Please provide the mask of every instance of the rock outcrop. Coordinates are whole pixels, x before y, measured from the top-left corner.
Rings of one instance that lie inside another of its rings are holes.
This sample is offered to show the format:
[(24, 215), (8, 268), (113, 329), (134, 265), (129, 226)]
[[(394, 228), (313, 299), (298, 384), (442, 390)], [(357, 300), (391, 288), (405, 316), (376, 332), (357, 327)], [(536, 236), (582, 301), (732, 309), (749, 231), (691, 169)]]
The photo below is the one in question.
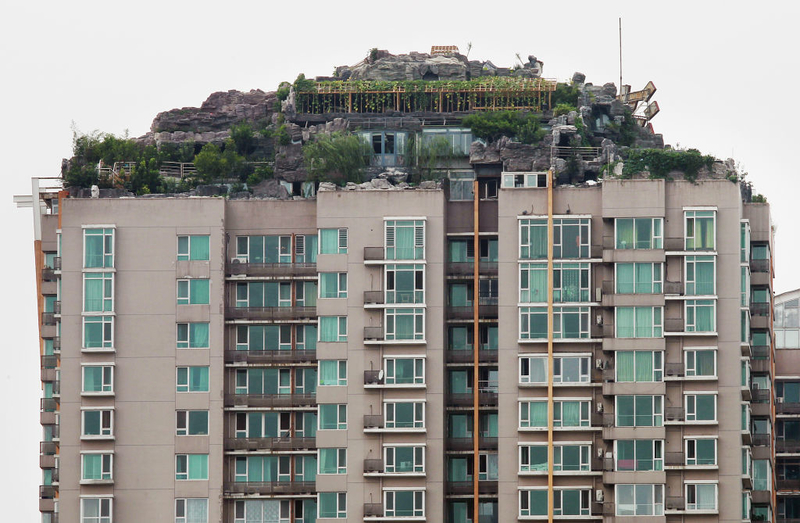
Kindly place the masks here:
[(200, 108), (186, 107), (159, 113), (155, 118), (151, 126), (151, 133), (158, 133), (180, 131), (197, 133), (227, 131), (232, 125), (245, 121), (254, 123), (265, 120), (270, 121), (277, 98), (275, 92), (265, 92), (257, 89), (246, 93), (234, 90), (223, 92), (217, 92), (210, 95)]

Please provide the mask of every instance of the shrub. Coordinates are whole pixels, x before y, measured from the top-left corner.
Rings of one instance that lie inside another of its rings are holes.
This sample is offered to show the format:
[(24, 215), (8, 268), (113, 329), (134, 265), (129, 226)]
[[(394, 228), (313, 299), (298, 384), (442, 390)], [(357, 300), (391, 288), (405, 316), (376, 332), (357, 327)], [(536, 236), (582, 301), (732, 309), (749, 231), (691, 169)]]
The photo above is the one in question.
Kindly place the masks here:
[(568, 114), (573, 111), (577, 110), (575, 106), (571, 104), (565, 103), (560, 103), (556, 105), (553, 111), (554, 116), (559, 116)]
[(233, 125), (230, 129), (230, 136), (235, 145), (236, 152), (240, 155), (246, 156), (251, 153), (253, 149), (254, 137), (253, 129), (250, 124), (246, 122), (243, 122), (237, 125)]
[(651, 179), (664, 178), (672, 171), (679, 171), (684, 173), (686, 180), (694, 182), (699, 171), (703, 167), (710, 168), (714, 160), (713, 156), (705, 156), (695, 149), (684, 150), (661, 149), (632, 149), (627, 152), (622, 174), (622, 178), (630, 178), (633, 174), (645, 171), (649, 171)]
[(348, 181), (360, 183), (363, 169), (367, 164), (369, 150), (366, 144), (354, 135), (340, 132), (329, 134), (321, 134), (316, 136), (314, 140), (307, 143), (303, 146), (304, 163), (311, 179), (318, 181), (331, 181), (336, 180), (342, 185)]
[(557, 83), (556, 88), (552, 96), (552, 103), (555, 108), (562, 104), (574, 106), (578, 106), (578, 98), (581, 93), (581, 90), (578, 84)]
[(545, 135), (540, 127), (539, 118), (533, 114), (514, 111), (497, 111), (499, 112), (475, 113), (465, 116), (461, 124), (470, 128), (475, 137), (490, 141), (496, 140), (503, 136), (515, 137), (525, 144), (535, 144)]

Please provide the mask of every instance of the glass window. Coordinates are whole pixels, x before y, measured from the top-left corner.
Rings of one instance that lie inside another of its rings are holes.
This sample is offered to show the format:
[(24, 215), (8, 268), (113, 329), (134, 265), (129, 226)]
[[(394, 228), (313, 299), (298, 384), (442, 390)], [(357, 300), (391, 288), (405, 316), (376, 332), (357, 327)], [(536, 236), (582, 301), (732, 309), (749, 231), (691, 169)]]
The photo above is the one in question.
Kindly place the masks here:
[[(291, 306), (291, 294), (292, 286), (291, 282), (242, 282), (236, 284), (235, 307), (242, 307), (261, 308), (268, 307), (287, 307)], [(299, 293), (304, 299), (305, 297), (302, 291)], [(298, 287), (305, 290), (305, 286)]]
[(661, 249), (663, 241), (663, 218), (617, 218), (615, 221), (615, 245), (616, 249)]
[(113, 454), (92, 453), (90, 454), (82, 454), (82, 473), (81, 480), (94, 481), (112, 480)]
[(292, 248), (291, 250), (292, 236), (240, 236), (236, 238), (236, 258), (245, 262), (255, 264), (268, 264), (291, 263)]
[(435, 140), (445, 139), (452, 147), (452, 154), (455, 156), (469, 156), (470, 147), (473, 139), (471, 129), (465, 128), (435, 128), (425, 127), (422, 132), (422, 141), (423, 145), (428, 145)]
[(519, 255), (520, 259), (543, 259), (547, 258), (548, 239), (547, 223), (547, 219), (524, 219), (520, 221), (520, 250)]
[(716, 377), (716, 350), (712, 349), (700, 349), (696, 350), (689, 350), (685, 351), (685, 373), (687, 377)]
[(425, 220), (387, 220), (385, 223), (385, 251), (387, 260), (423, 260), (425, 257)]
[(686, 441), (686, 465), (695, 466), (708, 466), (717, 464), (717, 440), (709, 438), (688, 438)]
[(686, 394), (686, 420), (699, 422), (710, 421), (716, 421), (716, 394)]
[(574, 489), (561, 488), (553, 490), (553, 511), (554, 515), (573, 515), (577, 516), (590, 514), (590, 502), (592, 491), (588, 489)]
[(548, 490), (520, 490), (519, 511), (520, 517), (525, 516), (547, 516), (548, 512)]
[(176, 457), (176, 480), (208, 480), (208, 454), (178, 454)]
[(421, 304), (425, 302), (424, 289), (424, 265), (395, 265), (391, 264), (386, 266), (386, 273), (385, 277), (386, 285), (386, 293), (385, 300), (387, 304)]
[(81, 498), (81, 523), (112, 523), (112, 508), (113, 498)]
[(197, 322), (195, 323), (177, 323), (177, 348), (209, 348), (209, 322)]
[(114, 268), (114, 228), (93, 228), (91, 229), (84, 229), (84, 268)]
[(346, 493), (342, 492), (321, 492), (317, 494), (318, 508), (318, 518), (339, 518), (344, 519), (347, 517), (346, 502)]
[(704, 483), (702, 484), (686, 484), (686, 511), (717, 511), (717, 484), (713, 483)]
[(651, 338), (663, 336), (663, 307), (615, 307), (616, 325), (616, 338)]
[(385, 379), (384, 383), (388, 385), (411, 384), (421, 384), (425, 383), (424, 370), (425, 359), (421, 358), (387, 358), (384, 365), (385, 371)]
[(318, 451), (319, 474), (347, 474), (347, 469), (346, 458), (347, 452), (347, 448), (320, 448)]
[(343, 404), (322, 404), (318, 406), (319, 412), (319, 429), (324, 430), (346, 430), (347, 426), (347, 405)]
[(685, 242), (686, 250), (713, 250), (715, 247), (715, 217), (716, 211), (685, 211), (685, 225), (686, 237)]
[(425, 423), (424, 414), (425, 406), (424, 402), (386, 402), (384, 405), (385, 419), (385, 428), (401, 428), (405, 429), (412, 428), (425, 428)]
[(685, 266), (686, 282), (686, 288), (685, 292), (687, 296), (700, 296), (715, 295), (715, 256), (686, 256)]
[(772, 475), (772, 469), (769, 460), (753, 460), (753, 490), (766, 491), (771, 490)]
[(686, 321), (685, 328), (686, 332), (716, 332), (715, 300), (686, 300)]
[(113, 436), (113, 410), (84, 410), (82, 413), (82, 436), (87, 437), (91, 437), (104, 438)]
[(347, 360), (319, 360), (319, 385), (324, 386), (342, 386), (347, 385)]
[(176, 412), (176, 435), (180, 436), (187, 435), (209, 435), (208, 410), (180, 410)]
[(319, 229), (319, 254), (347, 254), (348, 244), (348, 231), (345, 227), (340, 229)]
[[(553, 314), (554, 339), (589, 339), (589, 307), (555, 307)], [(520, 339), (538, 339), (547, 337), (547, 309), (543, 307), (520, 307)]]
[(347, 342), (347, 316), (321, 316), (319, 319), (319, 341), (324, 342)]
[(448, 176), (449, 180), (449, 187), (450, 201), (472, 201), (474, 197), (474, 187), (475, 173), (472, 171), (450, 171)]
[(209, 236), (205, 235), (193, 235), (189, 236), (178, 236), (178, 250), (177, 259), (180, 261), (187, 260), (198, 261), (209, 260)]
[[(291, 325), (241, 325), (237, 327), (236, 350), (264, 351), (281, 350), (291, 350)], [(303, 330), (304, 334), (313, 333), (313, 341), (316, 342), (316, 326), (305, 326), (309, 331)], [(307, 349), (308, 345), (311, 340), (305, 335), (304, 340)]]
[(663, 440), (619, 440), (615, 441), (615, 455), (616, 461), (615, 470), (620, 471), (659, 471), (663, 470)]
[(399, 518), (408, 517), (424, 517), (424, 491), (393, 491), (384, 491), (384, 517), (395, 517)]
[(395, 309), (386, 309), (385, 316), (385, 336), (386, 340), (424, 340), (425, 335), (424, 324), (424, 309), (418, 308), (399, 308)]
[(83, 316), (83, 348), (88, 349), (94, 349), (113, 348), (113, 316)]
[(177, 280), (177, 302), (179, 305), (184, 304), (209, 304), (209, 279), (192, 279), (190, 280)]
[[(554, 427), (584, 427), (590, 425), (589, 413), (590, 411), (590, 401), (580, 401), (556, 400), (554, 403)], [(544, 401), (522, 401), (520, 404), (520, 428), (531, 428), (535, 427), (539, 428), (547, 426), (547, 403)]]
[(209, 368), (206, 366), (193, 366), (191, 367), (177, 367), (176, 372), (177, 379), (176, 380), (177, 392), (209, 392)]
[(616, 272), (615, 287), (616, 294), (659, 294), (663, 292), (663, 265), (660, 263), (617, 263), (615, 267)]
[(208, 498), (189, 498), (187, 499), (175, 499), (175, 523), (208, 523)]
[(616, 516), (662, 516), (664, 513), (663, 501), (664, 497), (663, 491), (665, 486), (650, 484), (620, 484), (615, 486)]
[(84, 273), (84, 312), (113, 312), (114, 277), (114, 273)]
[(424, 447), (414, 446), (388, 446), (384, 448), (384, 473), (417, 473), (425, 471), (424, 458)]
[(659, 382), (663, 380), (663, 353), (660, 351), (617, 351), (615, 356), (616, 374), (616, 382)]
[(113, 373), (114, 367), (110, 365), (105, 366), (82, 366), (83, 378), (83, 382), (82, 393), (102, 393), (113, 392)]
[(637, 395), (619, 395), (615, 397), (616, 403), (616, 426), (621, 427), (635, 427), (644, 426), (655, 427), (662, 426), (663, 416), (663, 396)]
[[(586, 383), (590, 381), (589, 369), (590, 359), (588, 356), (556, 356), (554, 359), (554, 374), (553, 379), (554, 383)], [(520, 359), (520, 383), (543, 383), (547, 381), (547, 361), (545, 357), (536, 356), (534, 357), (524, 357)]]
[(319, 273), (319, 298), (347, 298), (347, 273)]

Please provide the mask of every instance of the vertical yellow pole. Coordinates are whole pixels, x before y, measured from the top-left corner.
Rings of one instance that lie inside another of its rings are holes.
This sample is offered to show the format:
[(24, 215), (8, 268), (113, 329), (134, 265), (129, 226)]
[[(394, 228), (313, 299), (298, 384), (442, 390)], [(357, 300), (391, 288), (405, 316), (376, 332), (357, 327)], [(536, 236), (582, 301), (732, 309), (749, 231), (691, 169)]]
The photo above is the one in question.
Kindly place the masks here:
[(552, 523), (554, 515), (554, 495), (553, 466), (554, 462), (553, 429), (554, 404), (553, 395), (553, 373), (554, 369), (553, 350), (553, 245), (554, 238), (553, 231), (553, 172), (549, 169), (547, 184), (547, 230), (548, 237), (547, 260), (547, 319), (548, 339), (547, 343), (548, 365), (547, 377), (548, 381), (547, 389), (548, 393), (547, 405), (548, 463), (548, 522)]
[(480, 343), (479, 320), (479, 261), (480, 257), (479, 218), (479, 184), (476, 179), (473, 183), (473, 225), (474, 235), (473, 239), (474, 245), (473, 286), (473, 497), (473, 521), (479, 521), (479, 472), (480, 468), (479, 437), (480, 426), (479, 421), (479, 351)]

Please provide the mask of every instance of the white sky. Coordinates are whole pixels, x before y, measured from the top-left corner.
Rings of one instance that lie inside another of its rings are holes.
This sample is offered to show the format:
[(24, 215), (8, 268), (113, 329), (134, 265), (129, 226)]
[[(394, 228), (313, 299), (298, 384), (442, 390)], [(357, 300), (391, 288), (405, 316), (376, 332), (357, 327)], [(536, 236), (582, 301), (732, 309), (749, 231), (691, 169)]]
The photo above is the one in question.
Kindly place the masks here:
[(8, 0), (0, 5), (0, 98), (4, 106), (0, 128), (0, 167), (3, 177), (0, 211), (8, 250), (2, 261), (4, 350), (0, 351), (0, 482), (0, 518), (9, 521), (38, 521), (39, 383), (31, 210), (16, 210), (11, 195), (30, 193), (30, 176), (58, 176), (61, 159), (71, 155), (71, 121), (83, 132), (97, 130), (134, 136), (144, 135), (156, 113), (182, 106), (198, 106), (213, 92), (227, 89), (273, 91), (281, 80), (292, 81), (301, 71), (308, 77), (331, 74), (334, 66), (356, 63), (374, 46), (396, 54), (412, 51), (428, 52), (431, 45), (473, 45), (470, 57), (510, 67), (516, 54), (533, 54), (545, 62), (544, 76), (564, 81), (580, 70), (593, 83), (618, 82), (618, 16), (623, 18), (624, 80), (636, 90), (653, 80), (661, 112), (652, 122), (668, 143), (739, 161), (758, 191), (767, 196), (778, 231), (776, 292), (800, 288), (800, 272), (790, 270), (800, 257), (795, 206), (800, 200), (794, 127), (800, 119), (800, 105), (793, 96), (800, 74), (796, 38), (800, 4), (786, 1), (753, 3), (722, 1), (620, 2), (440, 2), (409, 0), (400, 3), (307, 1), (303, 2), (112, 1), (28, 2)]

